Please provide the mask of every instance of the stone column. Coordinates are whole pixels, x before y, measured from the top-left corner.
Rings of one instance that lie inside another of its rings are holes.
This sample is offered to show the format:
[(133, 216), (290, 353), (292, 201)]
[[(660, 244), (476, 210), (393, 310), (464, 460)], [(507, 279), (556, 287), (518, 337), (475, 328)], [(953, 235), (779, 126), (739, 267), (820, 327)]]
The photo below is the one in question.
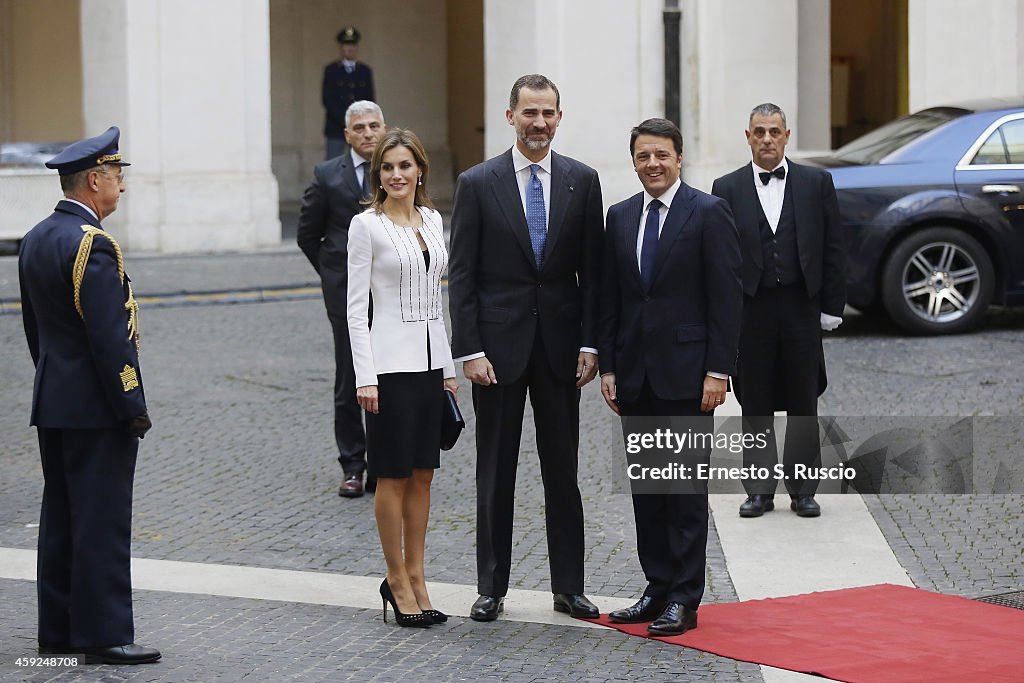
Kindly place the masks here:
[(974, 3), (954, 0), (908, 0), (908, 58), (910, 111), (972, 99), (1017, 95), (1024, 91), (1024, 70), (1018, 57), (1024, 49), (1021, 37), (1024, 32), (1024, 13), (1021, 0), (980, 0)]
[(270, 88), (268, 0), (221, 0), (213, 3), (200, 0), (81, 0), (84, 120), (87, 135), (95, 135), (114, 123), (122, 128), (122, 150), (134, 165), (127, 170), (128, 190), (117, 213), (109, 221), (128, 248), (169, 253), (246, 249), (280, 242), (277, 183), (271, 172), (270, 123)]
[(787, 152), (798, 148), (800, 118), (798, 42), (798, 8), (796, 0), (786, 0), (757, 4), (741, 0), (692, 0), (683, 4), (684, 38), (688, 44), (692, 78), (687, 88), (691, 99), (688, 116), (684, 114), (684, 136), (690, 150), (684, 162), (688, 166), (685, 177), (689, 184), (707, 191), (716, 177), (750, 160), (750, 152), (743, 135), (752, 107), (763, 102), (774, 102), (786, 112), (787, 122), (793, 133)]

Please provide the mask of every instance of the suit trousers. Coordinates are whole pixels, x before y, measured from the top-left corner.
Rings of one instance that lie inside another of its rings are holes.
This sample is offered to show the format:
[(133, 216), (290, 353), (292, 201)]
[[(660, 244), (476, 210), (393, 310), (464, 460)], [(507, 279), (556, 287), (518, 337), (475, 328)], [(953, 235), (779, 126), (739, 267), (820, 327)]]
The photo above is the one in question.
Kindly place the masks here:
[(507, 594), (510, 573), (514, 508), (514, 493), (527, 391), (533, 409), (537, 444), (544, 491), (546, 524), (552, 593), (583, 593), (583, 573), (584, 539), (582, 502), (577, 480), (578, 459), (580, 390), (575, 387), (575, 382), (557, 379), (549, 368), (539, 328), (524, 375), (514, 379), (498, 377), (498, 384), (487, 386), (473, 385), (473, 403), (476, 416), (477, 550), (478, 590), (480, 594), (501, 597)]
[[(648, 583), (643, 595), (657, 599), (680, 603), (691, 609), (697, 609), (702, 599), (705, 588), (706, 557), (709, 517), (707, 486), (705, 481), (703, 493), (657, 494), (636, 494), (632, 496), (636, 529), (638, 557)], [(706, 416), (708, 433), (714, 430), (713, 413), (700, 412), (700, 400), (664, 400), (655, 395), (646, 379), (639, 395), (634, 401), (620, 403), (620, 414), (624, 416)]]
[(131, 577), (131, 524), (133, 481), (139, 440), (116, 430), (79, 430), (38, 428), (44, 482), (38, 542), (37, 588), (38, 596), (38, 642), (45, 646), (100, 647), (134, 643)]
[(338, 459), (344, 472), (348, 474), (359, 474), (366, 470), (366, 439), (362, 411), (356, 399), (355, 374), (350, 343), (347, 318), (328, 315), (333, 332), (336, 367), (334, 391), (334, 405), (335, 409), (334, 430), (339, 455)]
[[(818, 306), (807, 295), (806, 288), (802, 286), (760, 288), (753, 297), (745, 296), (739, 351), (739, 383), (744, 429), (745, 433), (762, 433), (769, 428), (774, 438), (774, 413), (776, 409), (785, 410), (788, 418), (806, 418), (787, 420), (783, 460), (787, 489), (791, 495), (814, 494), (817, 484), (815, 480), (795, 480), (793, 467), (798, 463), (816, 467), (820, 461), (820, 445), (816, 420), (821, 352), (821, 337)], [(778, 461), (776, 439), (768, 438), (766, 447), (744, 449), (744, 464), (772, 469)], [(774, 479), (766, 481), (744, 481), (747, 493), (774, 494)]]

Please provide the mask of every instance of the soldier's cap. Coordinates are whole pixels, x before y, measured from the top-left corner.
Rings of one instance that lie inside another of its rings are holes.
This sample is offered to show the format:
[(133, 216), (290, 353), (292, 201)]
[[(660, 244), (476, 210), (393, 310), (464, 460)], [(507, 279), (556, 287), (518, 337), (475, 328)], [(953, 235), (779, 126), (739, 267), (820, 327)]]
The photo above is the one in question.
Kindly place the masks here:
[(60, 153), (45, 163), (46, 167), (58, 170), (59, 175), (68, 175), (97, 166), (108, 165), (129, 166), (128, 162), (124, 161), (118, 150), (120, 131), (117, 126), (111, 126), (107, 131), (100, 135), (75, 142), (68, 146)]
[(354, 26), (344, 26), (339, 32), (336, 37), (337, 42), (343, 44), (348, 43), (357, 44), (360, 40), (360, 33)]

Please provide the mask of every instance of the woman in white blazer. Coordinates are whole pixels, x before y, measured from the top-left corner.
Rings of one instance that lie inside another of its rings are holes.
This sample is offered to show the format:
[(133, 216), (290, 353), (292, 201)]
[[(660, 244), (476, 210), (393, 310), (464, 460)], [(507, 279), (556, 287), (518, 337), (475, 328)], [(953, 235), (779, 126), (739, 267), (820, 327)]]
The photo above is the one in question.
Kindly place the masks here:
[[(432, 607), (425, 583), (424, 550), (433, 470), (439, 467), (443, 389), (457, 395), (458, 385), (442, 312), (441, 279), (448, 262), (440, 217), (427, 196), (428, 161), (418, 137), (410, 131), (394, 129), (382, 136), (371, 159), (370, 182), (374, 189), (368, 210), (354, 217), (349, 228), (348, 257), (348, 321), (359, 405), (366, 411), (368, 475), (377, 478), (374, 509), (388, 574), (380, 586), (385, 619), (389, 602), (401, 626), (427, 626), (445, 621), (448, 617)], [(372, 326), (369, 317), (369, 303), (372, 294)]]

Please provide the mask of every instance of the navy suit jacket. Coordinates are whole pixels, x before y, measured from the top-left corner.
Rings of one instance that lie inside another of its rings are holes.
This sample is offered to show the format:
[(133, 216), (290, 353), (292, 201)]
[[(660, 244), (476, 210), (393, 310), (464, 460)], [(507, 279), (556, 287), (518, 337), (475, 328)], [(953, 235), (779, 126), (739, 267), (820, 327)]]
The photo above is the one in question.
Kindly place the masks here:
[(81, 314), (76, 310), (72, 270), (85, 233), (83, 227), (101, 228), (99, 221), (74, 202), (60, 201), (53, 214), (34, 227), (22, 241), (19, 253), (19, 275), (24, 326), (29, 348), (36, 367), (31, 424), (45, 428), (80, 429), (116, 428), (147, 411), (136, 342), (129, 335), (129, 315), (125, 308), (129, 295), (129, 279), (121, 281), (114, 244), (102, 235), (94, 236), (80, 291)]
[(348, 230), (353, 217), (366, 209), (359, 203), (363, 193), (348, 151), (337, 157), (318, 163), (314, 168), (314, 180), (305, 191), (297, 228), (297, 243), (321, 277), (326, 308), (331, 316), (347, 320), (347, 282)]
[(510, 150), (462, 173), (457, 180), (452, 221), (449, 272), (449, 299), (453, 333), (452, 354), (456, 358), (484, 352), (492, 365), (499, 383), (515, 382), (526, 369), (539, 331), (550, 368), (556, 377), (574, 382), (580, 347), (597, 348), (597, 318), (603, 226), (601, 189), (597, 171), (575, 160), (551, 151), (551, 195), (543, 267), (537, 268)]
[(615, 373), (618, 398), (627, 402), (638, 398), (645, 378), (656, 396), (665, 400), (701, 399), (705, 375), (710, 371), (731, 376), (735, 375), (742, 306), (741, 261), (738, 233), (727, 203), (683, 184), (677, 191), (663, 225), (656, 252), (653, 280), (648, 289), (642, 283), (636, 255), (639, 225), (643, 209), (643, 192), (612, 206), (608, 212), (602, 271), (600, 341), (600, 373)]

